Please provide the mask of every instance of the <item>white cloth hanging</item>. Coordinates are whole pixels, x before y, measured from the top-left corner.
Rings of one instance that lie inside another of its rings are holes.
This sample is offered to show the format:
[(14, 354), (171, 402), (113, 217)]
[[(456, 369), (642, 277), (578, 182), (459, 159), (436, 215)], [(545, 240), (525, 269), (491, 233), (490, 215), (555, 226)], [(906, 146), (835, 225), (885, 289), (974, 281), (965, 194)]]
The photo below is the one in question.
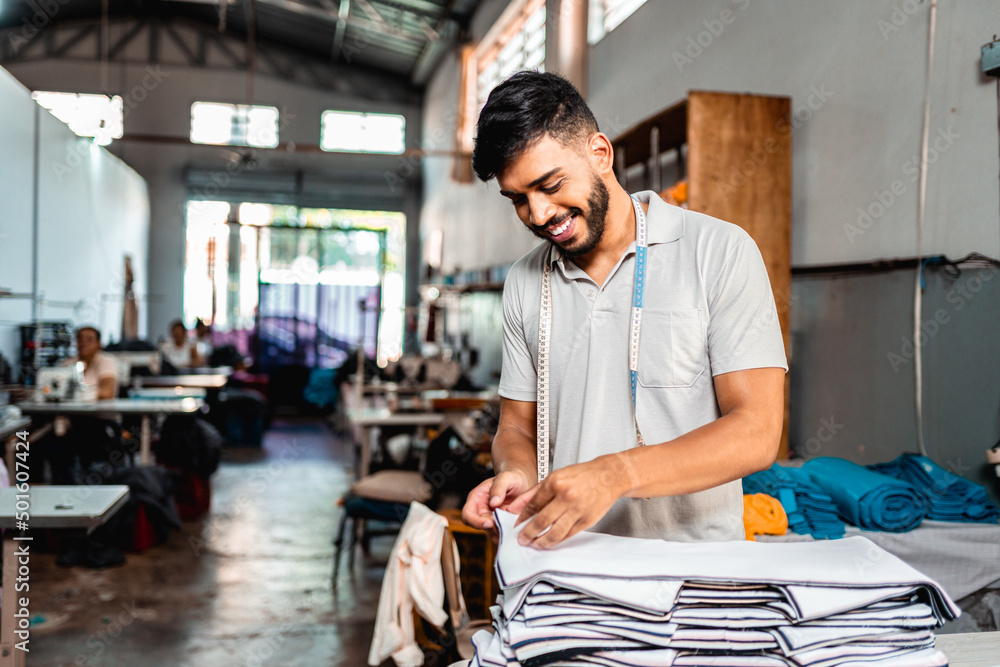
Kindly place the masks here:
[[(424, 660), (423, 652), (416, 644), (412, 613), (414, 609), (424, 618), (437, 627), (443, 627), (448, 615), (444, 610), (445, 588), (441, 556), (443, 542), (448, 528), (448, 520), (420, 503), (413, 502), (393, 547), (381, 589), (377, 611), (374, 633), (367, 664), (376, 667), (390, 656), (398, 667), (420, 667)], [(450, 540), (455, 564), (459, 559), (456, 545)], [(464, 599), (460, 603), (464, 614)]]

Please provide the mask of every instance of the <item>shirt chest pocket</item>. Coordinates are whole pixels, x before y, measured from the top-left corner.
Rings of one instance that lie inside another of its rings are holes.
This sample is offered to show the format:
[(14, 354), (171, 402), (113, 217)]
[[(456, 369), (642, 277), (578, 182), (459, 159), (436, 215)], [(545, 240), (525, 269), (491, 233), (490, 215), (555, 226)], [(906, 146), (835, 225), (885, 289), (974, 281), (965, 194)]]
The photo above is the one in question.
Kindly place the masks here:
[(697, 309), (675, 310), (643, 309), (638, 362), (638, 380), (643, 387), (689, 387), (704, 373), (708, 365), (706, 328), (702, 311)]

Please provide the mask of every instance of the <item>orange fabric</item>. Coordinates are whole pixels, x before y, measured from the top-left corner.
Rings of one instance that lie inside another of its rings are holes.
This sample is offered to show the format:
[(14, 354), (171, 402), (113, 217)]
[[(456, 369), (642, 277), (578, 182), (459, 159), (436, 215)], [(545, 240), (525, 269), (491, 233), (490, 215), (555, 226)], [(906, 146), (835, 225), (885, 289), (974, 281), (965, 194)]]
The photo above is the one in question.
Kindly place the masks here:
[(746, 494), (742, 497), (744, 501), (743, 520), (747, 540), (754, 541), (757, 534), (783, 535), (787, 532), (788, 524), (787, 516), (781, 504), (777, 499), (765, 494)]

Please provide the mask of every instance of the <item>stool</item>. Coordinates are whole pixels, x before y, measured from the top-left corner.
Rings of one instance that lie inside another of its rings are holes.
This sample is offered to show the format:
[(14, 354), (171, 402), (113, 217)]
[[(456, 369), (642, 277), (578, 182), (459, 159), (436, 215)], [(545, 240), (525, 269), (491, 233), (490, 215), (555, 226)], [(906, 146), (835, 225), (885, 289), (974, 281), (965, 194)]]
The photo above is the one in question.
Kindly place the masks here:
[[(376, 520), (392, 524), (392, 528), (377, 534), (392, 534), (398, 531), (408, 513), (411, 501), (426, 502), (433, 494), (433, 489), (423, 478), (422, 474), (414, 471), (384, 470), (365, 477), (353, 484), (350, 491), (339, 501), (344, 511), (334, 539), (335, 550), (332, 577), (333, 591), (337, 589), (342, 549), (346, 538), (349, 557), (349, 571), (353, 573), (355, 546), (360, 536), (363, 551), (367, 556), (369, 539), (374, 533), (365, 528), (365, 521)], [(352, 525), (348, 531), (349, 520)]]

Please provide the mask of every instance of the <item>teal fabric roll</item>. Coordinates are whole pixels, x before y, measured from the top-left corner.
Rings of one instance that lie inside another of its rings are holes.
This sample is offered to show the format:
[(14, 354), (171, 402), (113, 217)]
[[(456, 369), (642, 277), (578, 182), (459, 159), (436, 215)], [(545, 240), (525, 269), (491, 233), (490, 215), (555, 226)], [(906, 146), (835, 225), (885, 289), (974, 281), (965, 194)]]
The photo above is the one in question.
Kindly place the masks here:
[(977, 523), (997, 523), (1000, 513), (989, 497), (985, 488), (943, 468), (927, 457), (915, 454), (904, 454), (893, 461), (869, 466), (871, 470), (911, 483), (919, 490), (928, 503), (927, 519), (941, 521)]
[(918, 527), (928, 513), (927, 499), (911, 484), (870, 470), (862, 466), (843, 459), (832, 457), (819, 457), (804, 464), (802, 469), (806, 471), (817, 486), (830, 495), (844, 519), (864, 529), (891, 532), (905, 532)]

